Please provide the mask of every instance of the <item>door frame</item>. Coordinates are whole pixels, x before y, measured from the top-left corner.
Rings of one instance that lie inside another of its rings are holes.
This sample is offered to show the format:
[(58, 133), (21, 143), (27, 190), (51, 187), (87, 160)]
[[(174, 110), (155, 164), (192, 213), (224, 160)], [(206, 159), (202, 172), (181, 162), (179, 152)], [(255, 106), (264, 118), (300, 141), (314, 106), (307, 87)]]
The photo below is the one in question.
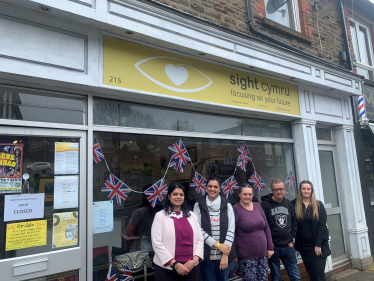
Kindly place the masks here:
[[(48, 252), (25, 256), (5, 259), (0, 260), (0, 271), (4, 280), (12, 281), (19, 280), (26, 280), (41, 277), (73, 270), (79, 270), (79, 280), (86, 280), (86, 239), (87, 235), (86, 224), (87, 214), (86, 207), (87, 190), (86, 186), (87, 174), (87, 153), (86, 149), (87, 137), (87, 132), (85, 131), (58, 129), (39, 128), (27, 127), (12, 127), (0, 125), (1, 135), (11, 136), (12, 135), (19, 136), (50, 137), (79, 138), (80, 149), (79, 154), (80, 159), (79, 166), (79, 224), (78, 228), (79, 230), (78, 247), (52, 251), (52, 249)], [(48, 265), (47, 269), (31, 273), (26, 273), (23, 275), (13, 276), (14, 266), (30, 265), (47, 260)]]
[[(336, 214), (340, 214), (340, 218), (343, 235), (343, 241), (345, 250), (345, 254), (331, 259), (333, 264), (338, 264), (348, 259), (350, 255), (349, 250), (348, 228), (346, 222), (346, 215), (345, 210), (346, 210), (344, 198), (344, 193), (341, 187), (340, 182), (340, 166), (336, 159), (336, 147), (333, 145), (326, 145), (318, 144), (318, 151), (327, 151), (332, 152), (334, 167), (335, 176), (337, 188), (337, 192), (339, 204), (339, 207), (335, 208), (325, 208), (328, 216)], [(330, 238), (331, 241), (331, 235)]]

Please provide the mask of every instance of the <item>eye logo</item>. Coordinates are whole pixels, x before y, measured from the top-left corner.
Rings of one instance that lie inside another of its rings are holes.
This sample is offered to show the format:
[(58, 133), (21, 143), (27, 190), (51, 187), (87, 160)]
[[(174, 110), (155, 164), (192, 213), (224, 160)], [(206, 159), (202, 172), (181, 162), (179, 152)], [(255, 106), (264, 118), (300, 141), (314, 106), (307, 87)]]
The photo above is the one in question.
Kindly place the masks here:
[[(158, 85), (167, 89), (177, 92), (185, 92), (183, 93), (196, 92), (202, 90), (208, 87), (212, 84), (212, 80), (207, 76), (203, 73), (195, 68), (189, 63), (185, 61), (178, 59), (170, 57), (164, 56), (157, 56), (144, 59), (133, 65), (147, 78)], [(171, 86), (166, 84), (168, 81), (164, 79), (160, 79), (158, 80), (147, 73), (139, 66), (148, 62), (154, 60), (156, 66), (157, 64), (157, 72), (155, 76), (160, 77), (164, 76), (165, 78), (170, 80), (174, 84)], [(187, 87), (186, 83), (184, 88), (176, 88), (187, 82), (190, 86), (191, 82), (189, 84), (187, 81), (188, 79), (193, 81), (194, 83), (203, 79), (207, 79), (208, 80), (206, 84), (200, 87), (194, 88)], [(165, 66), (165, 62), (173, 62), (166, 64)], [(197, 77), (198, 74), (201, 77)]]

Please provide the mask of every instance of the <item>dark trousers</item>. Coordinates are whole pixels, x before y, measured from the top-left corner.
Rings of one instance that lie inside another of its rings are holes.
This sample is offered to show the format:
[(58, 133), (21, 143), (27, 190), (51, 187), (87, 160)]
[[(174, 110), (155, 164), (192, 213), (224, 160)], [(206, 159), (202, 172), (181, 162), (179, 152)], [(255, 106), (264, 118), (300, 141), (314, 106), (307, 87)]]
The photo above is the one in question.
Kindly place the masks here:
[(322, 257), (315, 254), (314, 248), (312, 249), (304, 250), (300, 250), (300, 253), (304, 263), (306, 269), (311, 279), (311, 281), (325, 281), (325, 271), (324, 273), (327, 257)]
[(300, 281), (300, 273), (298, 268), (297, 263), (295, 252), (293, 247), (287, 246), (274, 246), (274, 252), (273, 256), (269, 259), (269, 265), (271, 272), (272, 281), (281, 281), (280, 268), (280, 258), (284, 266), (291, 281)]
[(179, 275), (175, 270), (172, 270), (166, 269), (155, 264), (154, 265), (154, 280), (157, 281), (196, 281), (200, 280), (200, 272), (199, 265), (195, 266), (187, 275), (183, 276)]

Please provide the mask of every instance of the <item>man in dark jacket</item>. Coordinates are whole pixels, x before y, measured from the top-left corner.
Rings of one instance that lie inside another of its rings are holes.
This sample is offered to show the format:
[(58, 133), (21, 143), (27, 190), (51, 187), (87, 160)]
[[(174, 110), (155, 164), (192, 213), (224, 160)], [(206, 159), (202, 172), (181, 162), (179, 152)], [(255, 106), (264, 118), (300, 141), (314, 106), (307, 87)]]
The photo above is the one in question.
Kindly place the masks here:
[(274, 179), (271, 184), (271, 193), (261, 197), (262, 201), (261, 205), (266, 216), (271, 232), (274, 248), (274, 255), (269, 259), (269, 264), (271, 271), (271, 276), (273, 281), (281, 281), (280, 268), (280, 258), (289, 276), (291, 281), (300, 281), (300, 276), (293, 244), (296, 238), (297, 224), (294, 208), (291, 202), (285, 198), (284, 199), (286, 189), (283, 183), (280, 179)]

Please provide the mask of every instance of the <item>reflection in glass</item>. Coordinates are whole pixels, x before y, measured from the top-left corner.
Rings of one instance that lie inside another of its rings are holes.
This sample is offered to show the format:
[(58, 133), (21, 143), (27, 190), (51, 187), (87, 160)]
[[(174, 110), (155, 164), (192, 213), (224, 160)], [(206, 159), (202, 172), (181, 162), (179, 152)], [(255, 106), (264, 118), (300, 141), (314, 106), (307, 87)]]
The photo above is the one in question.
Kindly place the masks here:
[(331, 130), (327, 128), (316, 128), (316, 134), (317, 140), (319, 140), (332, 141)]
[(341, 223), (341, 219), (340, 214), (334, 214), (336, 215), (331, 215), (327, 216), (327, 223), (329, 232), (331, 239), (330, 245), (332, 258), (335, 258), (341, 256), (345, 254), (345, 250), (343, 234)]
[(27, 281), (79, 281), (79, 270), (76, 270), (72, 271), (61, 273), (50, 275), (42, 277), (30, 279), (24, 280)]
[[(132, 189), (139, 192), (143, 191), (163, 177), (166, 171), (170, 158), (168, 146), (181, 139), (184, 143), (197, 172), (207, 179), (213, 173), (221, 176), (222, 181), (228, 179), (234, 172), (238, 157), (237, 147), (243, 142), (236, 139), (229, 140), (177, 137), (148, 135), (95, 132), (109, 166), (111, 172), (125, 183)], [(162, 203), (153, 208), (142, 193), (131, 192), (125, 202), (120, 206), (114, 205), (114, 228), (113, 232), (93, 234), (94, 259), (93, 280), (102, 281), (114, 256), (141, 251), (146, 251), (151, 258), (153, 253), (150, 241), (150, 231), (155, 213), (162, 208)], [(268, 187), (263, 190), (261, 196), (270, 193), (270, 184), (273, 179), (278, 178), (285, 182), (288, 173), (293, 165), (293, 158), (292, 145), (287, 143), (276, 143), (252, 142), (246, 141), (251, 157), (258, 157), (255, 161), (256, 169)], [(173, 169), (169, 169), (165, 179), (167, 183), (176, 182), (180, 183), (186, 187), (188, 195), (187, 200), (191, 208), (201, 195), (188, 186), (195, 171), (189, 162), (185, 168), (184, 173), (177, 172)], [(104, 182), (109, 176), (109, 171), (103, 161), (93, 166), (94, 174), (93, 202), (110, 200), (101, 191)], [(247, 173), (237, 168), (235, 176), (239, 183), (245, 183), (254, 171), (254, 167), (250, 162), (247, 166)], [(278, 159), (278, 165), (268, 166), (265, 157), (265, 148), (277, 155), (282, 155), (282, 159)], [(286, 198), (291, 199), (295, 198), (296, 190), (286, 186)], [(228, 199), (235, 204), (236, 194)], [(105, 267), (105, 259), (100, 260), (99, 255), (108, 258)], [(260, 200), (260, 194), (256, 193), (257, 197)], [(263, 155), (262, 159), (258, 155)], [(148, 272), (152, 271), (149, 267)]]
[(271, 20), (287, 27), (291, 27), (290, 24), (290, 9), (289, 2), (285, 0), (265, 0), (266, 13), (267, 14), (262, 16), (265, 17)]
[(320, 166), (322, 181), (324, 195), (324, 199), (325, 205), (330, 204), (329, 207), (330, 208), (340, 207), (339, 206), (337, 187), (333, 158), (333, 154), (332, 151), (325, 151), (319, 150), (319, 154)]
[(119, 126), (141, 128), (181, 131), (209, 133), (232, 135), (238, 135), (283, 138), (291, 138), (290, 127), (289, 123), (276, 121), (271, 121), (211, 115), (185, 111), (144, 106), (118, 102), (106, 101), (94, 99), (94, 124), (101, 125)]
[(38, 92), (18, 90), (14, 89), (0, 88), (0, 118), (33, 121), (48, 122), (74, 124), (84, 124), (84, 113), (85, 115), (84, 106), (85, 106), (83, 98), (78, 98), (76, 99), (44, 95)]

